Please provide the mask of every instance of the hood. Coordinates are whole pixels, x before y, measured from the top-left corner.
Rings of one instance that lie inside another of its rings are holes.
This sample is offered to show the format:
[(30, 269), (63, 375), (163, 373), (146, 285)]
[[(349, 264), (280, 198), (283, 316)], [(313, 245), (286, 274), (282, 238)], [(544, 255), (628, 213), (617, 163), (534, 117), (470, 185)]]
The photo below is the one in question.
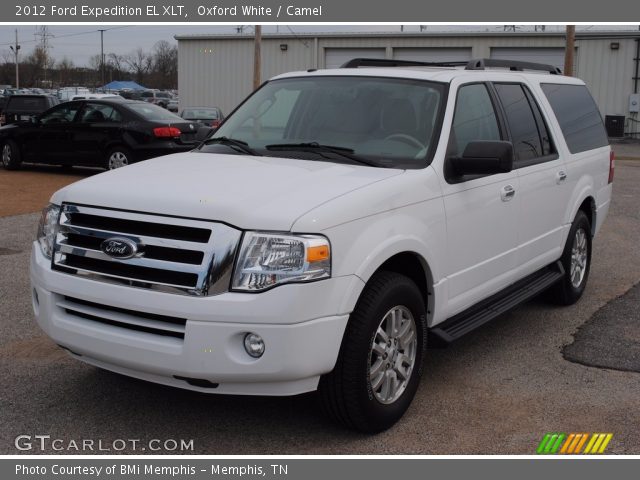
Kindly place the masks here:
[(327, 162), (265, 157), (189, 152), (161, 157), (90, 177), (70, 185), (54, 194), (52, 202), (58, 204), (65, 202), (226, 222), (239, 228), (289, 231), (296, 219), (312, 209), (341, 195), (403, 173), (399, 170)]

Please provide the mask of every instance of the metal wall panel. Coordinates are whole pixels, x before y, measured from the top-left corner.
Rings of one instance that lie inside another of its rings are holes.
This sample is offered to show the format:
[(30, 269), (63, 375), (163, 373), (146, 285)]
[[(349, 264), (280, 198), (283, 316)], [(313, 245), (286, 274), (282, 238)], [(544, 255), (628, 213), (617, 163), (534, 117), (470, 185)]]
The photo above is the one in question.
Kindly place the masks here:
[(393, 47), (393, 58), (399, 60), (423, 61), (428, 62), (453, 61), (466, 61), (472, 59), (472, 48), (468, 47), (448, 48), (450, 47)]
[(387, 51), (383, 48), (324, 48), (325, 58), (325, 68), (337, 68), (348, 61), (355, 58), (369, 58), (384, 59)]
[(565, 48), (561, 47), (491, 47), (491, 58), (503, 60), (515, 60), (547, 64), (564, 69)]

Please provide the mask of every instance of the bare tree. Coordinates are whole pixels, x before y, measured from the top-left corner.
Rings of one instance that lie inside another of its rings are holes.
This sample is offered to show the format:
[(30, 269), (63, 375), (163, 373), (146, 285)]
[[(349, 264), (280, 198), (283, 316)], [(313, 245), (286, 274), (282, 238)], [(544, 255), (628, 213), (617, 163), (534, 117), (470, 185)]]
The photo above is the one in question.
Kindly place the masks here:
[(58, 81), (60, 86), (66, 86), (72, 84), (72, 79), (73, 73), (75, 68), (72, 60), (65, 56), (62, 60), (60, 60), (56, 66), (58, 73)]
[(135, 78), (136, 82), (143, 83), (145, 75), (151, 70), (153, 61), (152, 56), (149, 55), (140, 47), (133, 52), (125, 56), (124, 57), (124, 61), (130, 68)]

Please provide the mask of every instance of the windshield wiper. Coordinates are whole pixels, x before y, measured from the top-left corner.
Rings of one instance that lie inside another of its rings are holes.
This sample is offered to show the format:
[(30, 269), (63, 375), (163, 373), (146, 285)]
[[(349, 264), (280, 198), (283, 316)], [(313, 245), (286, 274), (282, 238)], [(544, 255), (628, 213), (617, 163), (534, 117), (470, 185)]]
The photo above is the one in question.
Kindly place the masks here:
[(315, 142), (310, 142), (306, 143), (290, 143), (266, 145), (265, 148), (270, 151), (305, 151), (322, 153), (322, 152), (335, 154), (361, 164), (369, 166), (387, 168), (387, 166), (355, 154), (353, 149), (345, 147), (326, 145)]
[(233, 147), (237, 150), (255, 156), (260, 156), (257, 152), (247, 145), (249, 144), (243, 141), (223, 136), (221, 137), (215, 137), (207, 139), (203, 142), (205, 146), (206, 145), (217, 143)]

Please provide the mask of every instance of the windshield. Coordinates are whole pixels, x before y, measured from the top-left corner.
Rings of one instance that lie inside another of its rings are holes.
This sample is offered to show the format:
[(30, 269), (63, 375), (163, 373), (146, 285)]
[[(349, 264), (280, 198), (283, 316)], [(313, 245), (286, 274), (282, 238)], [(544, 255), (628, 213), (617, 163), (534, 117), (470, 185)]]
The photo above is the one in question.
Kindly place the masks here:
[[(337, 147), (345, 149), (357, 156), (370, 159), (383, 166), (401, 168), (423, 168), (427, 163), (431, 145), (437, 140), (436, 127), (441, 116), (445, 85), (439, 83), (415, 80), (354, 76), (318, 76), (303, 78), (288, 78), (269, 82), (254, 94), (231, 115), (216, 132), (213, 137), (225, 137), (243, 142), (259, 154), (264, 155), (307, 159), (294, 149), (297, 143), (308, 156), (311, 149), (308, 145)], [(325, 150), (318, 149), (314, 156), (333, 161), (345, 160), (338, 155), (331, 155)], [(216, 152), (223, 147), (219, 144), (204, 144), (200, 150)]]
[(166, 122), (185, 122), (182, 118), (159, 106), (147, 103), (129, 103), (128, 107), (144, 119), (149, 121)]

